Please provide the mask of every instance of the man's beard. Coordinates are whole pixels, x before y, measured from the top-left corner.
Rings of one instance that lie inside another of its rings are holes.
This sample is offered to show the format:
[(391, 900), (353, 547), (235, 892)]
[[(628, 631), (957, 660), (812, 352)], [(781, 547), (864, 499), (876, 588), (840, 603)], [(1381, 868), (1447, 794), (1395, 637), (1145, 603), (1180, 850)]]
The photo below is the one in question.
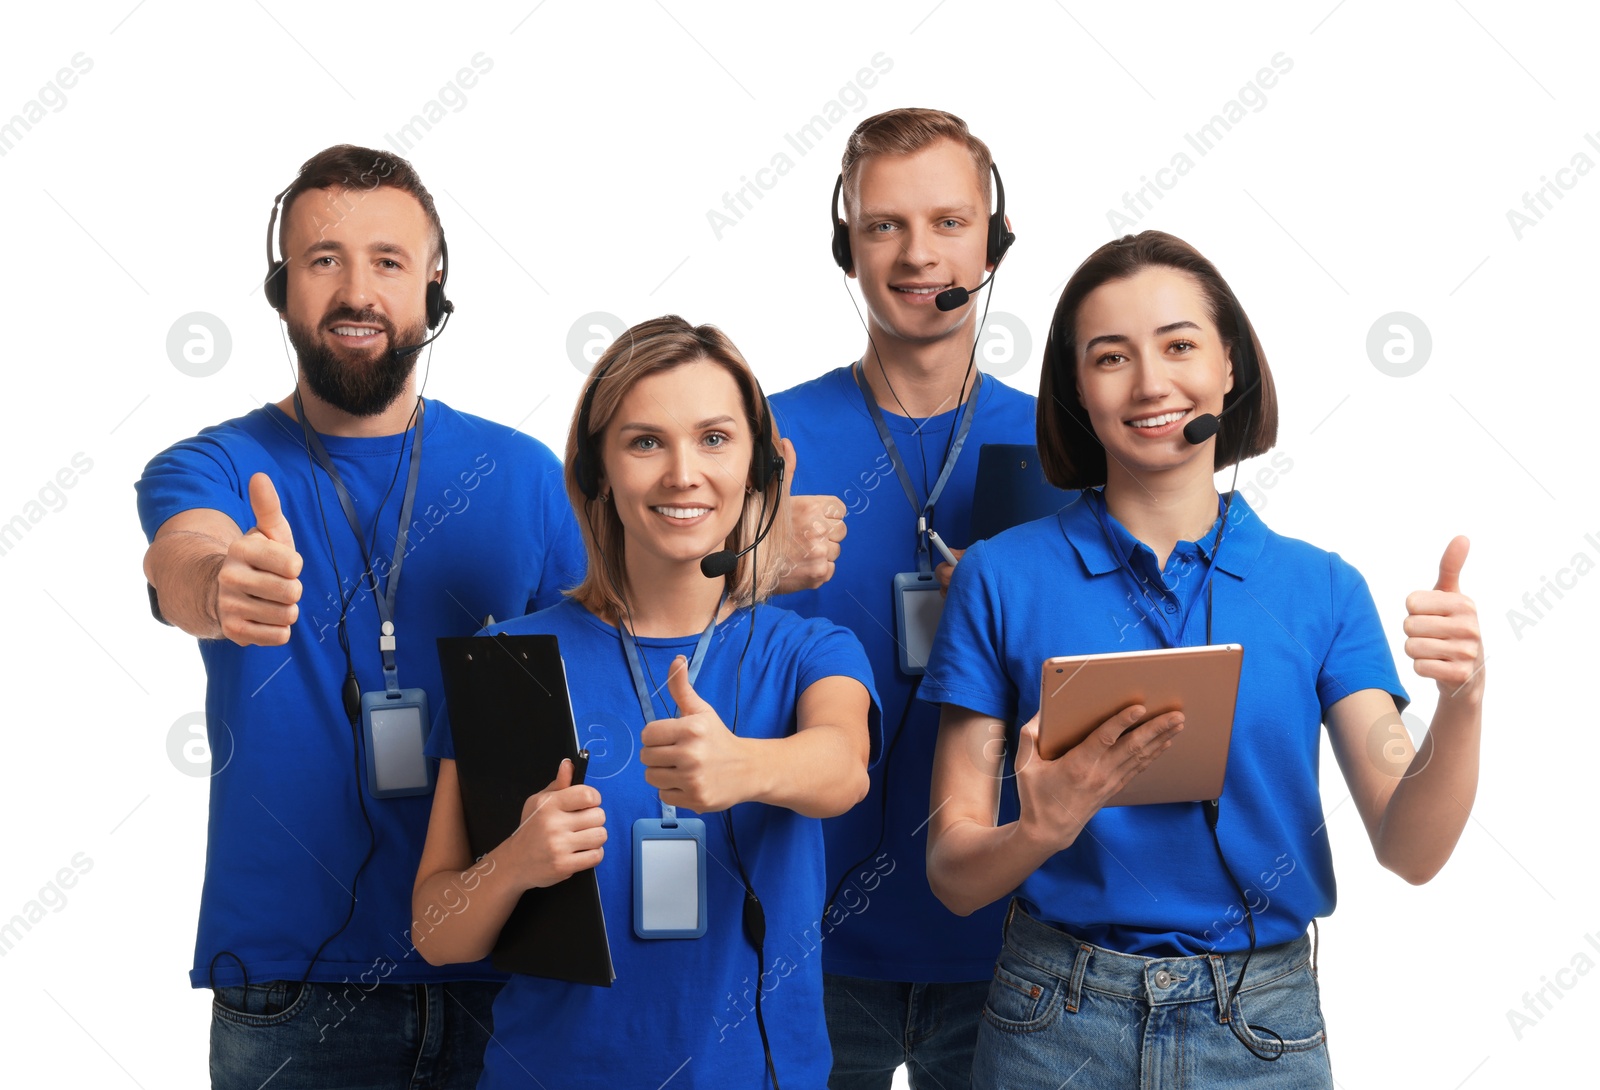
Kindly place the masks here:
[(424, 339), (421, 324), (398, 340), (395, 326), (385, 317), (370, 309), (359, 311), (349, 308), (340, 308), (329, 313), (320, 324), (323, 329), (346, 323), (380, 327), (386, 335), (384, 347), (362, 350), (353, 357), (340, 352), (334, 346), (319, 338), (315, 329), (288, 322), (288, 337), (298, 356), (301, 374), (314, 394), (327, 403), (352, 416), (363, 417), (376, 416), (390, 407), (401, 394), (414, 369), (416, 357), (412, 353), (397, 361), (391, 353), (398, 343), (414, 344)]

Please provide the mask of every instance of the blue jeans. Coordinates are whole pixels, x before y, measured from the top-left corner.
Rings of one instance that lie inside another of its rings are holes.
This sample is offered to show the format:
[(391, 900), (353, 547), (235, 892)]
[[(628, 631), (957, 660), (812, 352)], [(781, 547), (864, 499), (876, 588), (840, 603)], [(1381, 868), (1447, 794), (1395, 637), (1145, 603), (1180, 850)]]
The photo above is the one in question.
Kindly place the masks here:
[(902, 983), (824, 974), (824, 1007), (834, 1059), (828, 1090), (889, 1090), (895, 1069), (906, 1064), (912, 1090), (966, 1090), (971, 1081), (971, 1068), (980, 1012), (989, 986), (987, 982), (953, 983)]
[[(1159, 958), (1119, 954), (1084, 943), (1061, 930), (1034, 920), (1013, 902), (978, 1036), (972, 1086), (981, 1090), (1026, 1087), (1140, 1087), (1144, 1090), (1290, 1087), (1296, 1090), (1333, 1090), (1325, 1033), (1308, 937), (1256, 951), (1235, 1005), (1229, 1011), (1225, 999), (1244, 959), (1244, 954)], [(1232, 1034), (1230, 1018), (1258, 1051), (1283, 1055), (1270, 1063), (1256, 1057)], [(1266, 1027), (1282, 1037), (1281, 1046)]]
[(210, 1044), (210, 1068), (213, 1090), (256, 1090), (270, 1081), (271, 1090), (338, 1088), (342, 1090), (469, 1090), (476, 1086), (492, 1030), (491, 1007), (500, 983), (377, 984), (370, 986), (270, 981), (215, 989)]

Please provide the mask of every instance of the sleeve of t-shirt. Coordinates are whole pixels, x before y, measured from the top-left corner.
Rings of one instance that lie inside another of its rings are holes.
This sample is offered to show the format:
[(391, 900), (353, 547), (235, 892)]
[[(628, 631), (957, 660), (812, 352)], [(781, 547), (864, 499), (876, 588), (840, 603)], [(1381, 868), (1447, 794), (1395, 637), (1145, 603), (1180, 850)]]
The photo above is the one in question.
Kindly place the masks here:
[(160, 527), (175, 514), (194, 509), (214, 509), (230, 516), (243, 532), (249, 530), (255, 522), (248, 498), (248, 480), (230, 450), (215, 438), (203, 434), (174, 445), (152, 459), (135, 485), (139, 518), (148, 541), (153, 541)]
[(438, 759), (456, 759), (447, 702), (441, 699), (424, 750), (426, 756)]
[(545, 531), (545, 555), (538, 586), (530, 592), (527, 611), (531, 613), (556, 604), (562, 600), (562, 592), (580, 584), (586, 572), (586, 553), (573, 509), (565, 490), (564, 467), (554, 454), (540, 444), (541, 461), (544, 465), (542, 514)]
[(952, 704), (1011, 723), (1017, 712), (1017, 694), (1003, 664), (1001, 624), (1002, 613), (997, 582), (988, 558), (988, 543), (979, 541), (970, 548), (956, 566), (924, 676), (918, 690), (920, 699), (935, 704)]
[(1354, 567), (1335, 554), (1330, 554), (1330, 587), (1334, 631), (1318, 674), (1317, 689), (1324, 718), (1332, 705), (1353, 693), (1368, 689), (1380, 689), (1392, 695), (1398, 710), (1404, 710), (1410, 699), (1401, 685), (1379, 615), (1366, 581)]
[(870, 663), (858, 638), (847, 628), (815, 619), (804, 632), (803, 650), (798, 672), (798, 691), (803, 692), (816, 682), (828, 677), (843, 676), (857, 680), (866, 688), (870, 700), (868, 724), (870, 743), (869, 768), (875, 766), (881, 753), (882, 735), (880, 707)]

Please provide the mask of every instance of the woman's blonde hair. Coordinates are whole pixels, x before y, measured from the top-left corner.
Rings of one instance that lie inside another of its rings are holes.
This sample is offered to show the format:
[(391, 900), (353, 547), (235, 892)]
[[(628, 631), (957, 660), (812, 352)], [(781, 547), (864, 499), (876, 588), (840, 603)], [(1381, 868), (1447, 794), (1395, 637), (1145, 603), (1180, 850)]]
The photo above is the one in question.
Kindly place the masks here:
[[(764, 461), (759, 448), (767, 433), (775, 453), (779, 437), (760, 386), (747, 361), (726, 335), (713, 325), (694, 326), (674, 314), (642, 322), (623, 332), (597, 360), (584, 396), (574, 411), (565, 449), (565, 485), (582, 533), (588, 564), (585, 580), (566, 593), (593, 612), (614, 620), (626, 610), (627, 583), (624, 526), (604, 490), (603, 436), (626, 394), (643, 378), (701, 360), (711, 361), (730, 373), (739, 389), (753, 449), (742, 513), (723, 546), (737, 553), (754, 540), (762, 522), (772, 521), (771, 533), (760, 548), (741, 557), (726, 579), (730, 599), (737, 605), (751, 605), (773, 594), (782, 568), (781, 543), (788, 539), (782, 471), (769, 474), (766, 480), (754, 480), (756, 467)], [(760, 557), (760, 571), (752, 562)]]

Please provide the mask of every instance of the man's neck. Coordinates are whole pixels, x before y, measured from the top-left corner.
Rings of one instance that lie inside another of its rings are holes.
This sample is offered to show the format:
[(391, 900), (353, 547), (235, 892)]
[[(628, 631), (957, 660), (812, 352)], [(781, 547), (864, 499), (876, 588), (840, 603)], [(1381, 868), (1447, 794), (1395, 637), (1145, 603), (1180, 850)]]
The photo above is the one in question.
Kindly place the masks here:
[(917, 419), (923, 419), (952, 411), (972, 392), (974, 382), (966, 373), (973, 354), (974, 335), (968, 324), (935, 342), (917, 344), (901, 341), (873, 323), (871, 336), (862, 356), (862, 367), (875, 400), (882, 410)]
[[(402, 434), (407, 430), (418, 404), (414, 380), (408, 380), (401, 394), (381, 412), (372, 416), (354, 416), (319, 398), (303, 380), (297, 388), (308, 424), (320, 435), (368, 438)], [(277, 407), (293, 419), (299, 420), (295, 405), (296, 395), (292, 393), (277, 403)]]

